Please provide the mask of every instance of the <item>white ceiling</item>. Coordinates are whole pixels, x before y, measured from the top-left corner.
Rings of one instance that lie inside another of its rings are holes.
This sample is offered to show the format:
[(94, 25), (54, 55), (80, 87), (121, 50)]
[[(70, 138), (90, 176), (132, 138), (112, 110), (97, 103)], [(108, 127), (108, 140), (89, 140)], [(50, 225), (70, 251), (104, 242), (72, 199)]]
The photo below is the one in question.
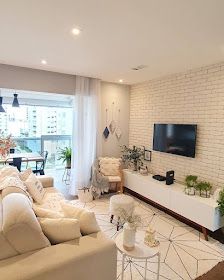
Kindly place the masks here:
[[(224, 0), (218, 0), (76, 0), (0, 0), (0, 63), (9, 64), (72, 74), (76, 74), (100, 78), (107, 81), (116, 82), (120, 79), (124, 79), (124, 83), (131, 84), (161, 76), (224, 60)], [(76, 26), (81, 27), (82, 31), (81, 36), (75, 37), (71, 34), (71, 29)], [(147, 65), (147, 68), (137, 71), (130, 70), (139, 65)], [(49, 64), (44, 66), (40, 63), (41, 59), (46, 59)]]

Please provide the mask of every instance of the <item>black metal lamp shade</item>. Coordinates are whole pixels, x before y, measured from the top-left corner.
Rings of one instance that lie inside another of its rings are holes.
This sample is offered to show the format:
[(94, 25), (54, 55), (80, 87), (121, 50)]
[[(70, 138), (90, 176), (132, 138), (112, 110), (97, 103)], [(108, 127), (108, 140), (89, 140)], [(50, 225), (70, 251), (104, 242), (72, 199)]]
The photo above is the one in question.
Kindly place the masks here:
[(14, 94), (14, 99), (13, 100), (12, 107), (19, 107), (18, 96), (17, 98), (18, 94)]
[(5, 114), (5, 109), (3, 108), (2, 103), (3, 98), (1, 96), (0, 99), (0, 112), (4, 112)]

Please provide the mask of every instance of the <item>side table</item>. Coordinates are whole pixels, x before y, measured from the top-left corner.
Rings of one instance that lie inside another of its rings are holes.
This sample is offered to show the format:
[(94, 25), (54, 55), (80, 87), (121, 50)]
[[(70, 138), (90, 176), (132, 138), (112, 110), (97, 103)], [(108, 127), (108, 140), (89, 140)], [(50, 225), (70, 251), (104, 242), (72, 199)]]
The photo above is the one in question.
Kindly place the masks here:
[(150, 247), (145, 244), (144, 243), (145, 231), (139, 230), (136, 233), (136, 240), (135, 247), (132, 251), (128, 251), (123, 248), (123, 232), (119, 233), (116, 238), (115, 240), (118, 251), (122, 254), (122, 269), (121, 280), (125, 279), (124, 278), (124, 265), (126, 257), (128, 257), (132, 259), (141, 259), (145, 260), (145, 268), (144, 279), (146, 280), (147, 278), (147, 267), (148, 259), (152, 258), (156, 256), (158, 257), (157, 280), (158, 278), (159, 280), (160, 264), (160, 255), (159, 246), (155, 247)]

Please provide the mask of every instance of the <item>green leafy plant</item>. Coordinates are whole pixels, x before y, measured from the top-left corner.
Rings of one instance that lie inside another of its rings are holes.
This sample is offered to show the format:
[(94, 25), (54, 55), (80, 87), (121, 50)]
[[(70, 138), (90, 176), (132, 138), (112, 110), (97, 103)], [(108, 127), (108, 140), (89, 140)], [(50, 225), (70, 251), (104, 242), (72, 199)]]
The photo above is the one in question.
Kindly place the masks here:
[(195, 189), (199, 191), (200, 195), (201, 196), (208, 197), (210, 196), (210, 192), (212, 188), (212, 186), (210, 182), (202, 181), (201, 181), (197, 183), (195, 187)]
[(220, 191), (219, 195), (219, 199), (217, 200), (217, 204), (218, 203), (221, 216), (223, 216), (224, 214), (224, 189)]
[(71, 147), (67, 147), (63, 148), (64, 149), (60, 148), (58, 154), (59, 155), (58, 160), (63, 160), (61, 161), (66, 162), (66, 166), (69, 167), (71, 167), (71, 159), (72, 151)]
[(189, 188), (193, 188), (191, 187), (195, 188), (197, 184), (197, 178), (199, 177), (192, 175), (187, 175), (185, 178), (185, 183), (188, 189)]
[(143, 149), (139, 147), (133, 146), (132, 148), (128, 148), (125, 144), (123, 147), (122, 145), (122, 150), (123, 156), (122, 154), (122, 159), (124, 162), (133, 163), (134, 165), (134, 169), (137, 170), (138, 163), (140, 165), (144, 164), (142, 160), (144, 156), (144, 149)]

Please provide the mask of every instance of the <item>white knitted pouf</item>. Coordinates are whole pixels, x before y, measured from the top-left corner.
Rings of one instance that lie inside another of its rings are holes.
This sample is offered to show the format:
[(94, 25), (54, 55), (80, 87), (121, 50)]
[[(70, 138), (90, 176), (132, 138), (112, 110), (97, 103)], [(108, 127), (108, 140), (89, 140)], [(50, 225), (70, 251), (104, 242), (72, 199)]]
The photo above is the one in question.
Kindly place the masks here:
[(127, 195), (121, 194), (117, 194), (119, 195), (115, 195), (110, 198), (110, 213), (111, 217), (110, 222), (112, 223), (114, 216), (116, 216), (118, 217), (117, 230), (119, 230), (119, 223), (120, 219), (119, 214), (121, 209), (123, 209), (131, 216), (134, 210), (134, 199), (131, 197)]

